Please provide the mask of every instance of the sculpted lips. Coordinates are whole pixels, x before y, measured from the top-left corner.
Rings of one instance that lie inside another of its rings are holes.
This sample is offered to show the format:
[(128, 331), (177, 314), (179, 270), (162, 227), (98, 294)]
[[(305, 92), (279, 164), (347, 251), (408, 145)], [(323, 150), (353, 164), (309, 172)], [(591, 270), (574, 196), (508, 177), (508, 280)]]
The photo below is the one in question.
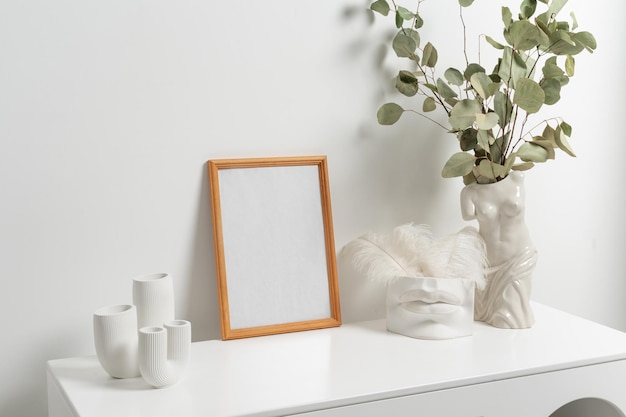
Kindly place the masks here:
[(399, 302), (402, 308), (410, 312), (426, 314), (450, 314), (458, 311), (463, 301), (456, 295), (446, 291), (426, 291), (422, 289), (417, 289), (406, 292), (399, 298)]

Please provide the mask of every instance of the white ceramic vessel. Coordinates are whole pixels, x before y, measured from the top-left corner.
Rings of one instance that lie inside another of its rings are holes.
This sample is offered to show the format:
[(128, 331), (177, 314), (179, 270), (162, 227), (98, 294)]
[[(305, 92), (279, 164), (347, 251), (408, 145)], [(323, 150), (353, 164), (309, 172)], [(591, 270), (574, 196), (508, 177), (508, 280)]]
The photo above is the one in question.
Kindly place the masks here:
[(475, 283), (472, 279), (416, 277), (398, 277), (388, 284), (386, 304), (387, 308), (386, 324), (389, 331), (414, 338), (427, 339), (447, 339), (472, 335), (474, 316), (474, 293)]
[(530, 296), (532, 284), (532, 274), (536, 265), (537, 253), (533, 245), (524, 220), (525, 204), (525, 196), (522, 172), (513, 171), (502, 181), (491, 184), (470, 184), (461, 191), (461, 204), (463, 219), (468, 220), (477, 219), (479, 226), (479, 231), (486, 244), (489, 266), (486, 287), (476, 293), (475, 308), (475, 319), (500, 328), (528, 328), (534, 324), (534, 317), (530, 304)]
[(174, 384), (180, 380), (189, 362), (189, 353), (191, 345), (191, 323), (184, 320), (176, 320), (165, 323), (163, 327), (157, 326), (144, 327), (139, 330), (139, 367), (142, 377), (151, 385), (156, 388), (163, 388)]
[(107, 373), (116, 378), (130, 378), (139, 376), (138, 357), (137, 315), (135, 305), (114, 305), (98, 309), (93, 314), (94, 341), (98, 360)]
[(163, 326), (164, 323), (174, 320), (175, 316), (175, 309), (173, 284), (171, 275), (164, 273), (155, 273), (134, 278), (132, 290), (133, 296), (133, 303), (137, 309), (137, 323), (139, 329), (148, 326)]

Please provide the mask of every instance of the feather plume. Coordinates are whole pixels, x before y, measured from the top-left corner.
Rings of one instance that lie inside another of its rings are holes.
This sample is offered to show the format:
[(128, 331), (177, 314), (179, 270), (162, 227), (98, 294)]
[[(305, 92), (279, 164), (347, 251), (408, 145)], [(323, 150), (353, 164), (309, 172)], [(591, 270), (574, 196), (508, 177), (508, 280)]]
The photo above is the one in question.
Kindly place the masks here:
[(422, 252), (431, 245), (431, 234), (425, 226), (418, 226), (411, 224), (407, 224), (395, 227), (391, 233), (383, 234), (368, 233), (357, 238), (348, 243), (342, 250), (342, 254), (351, 255), (355, 269), (363, 273), (370, 279), (386, 283), (399, 276), (423, 276), (416, 254)]
[(450, 278), (465, 278), (474, 280), (478, 289), (483, 288), (485, 284), (485, 270), (487, 266), (485, 243), (475, 228), (467, 227), (456, 233), (438, 240), (434, 240), (429, 228), (424, 225), (415, 225), (411, 223), (395, 227), (391, 233), (383, 234), (368, 233), (349, 242), (342, 250), (342, 254), (351, 256), (355, 269), (363, 273), (370, 279), (387, 283), (399, 276)]
[(482, 289), (485, 284), (485, 271), (488, 266), (485, 242), (476, 229), (470, 227), (466, 227), (457, 233), (447, 236), (436, 241), (433, 246), (432, 260), (431, 265), (434, 270), (432, 276), (438, 276), (446, 278), (464, 278), (473, 280), (476, 284), (477, 288)]

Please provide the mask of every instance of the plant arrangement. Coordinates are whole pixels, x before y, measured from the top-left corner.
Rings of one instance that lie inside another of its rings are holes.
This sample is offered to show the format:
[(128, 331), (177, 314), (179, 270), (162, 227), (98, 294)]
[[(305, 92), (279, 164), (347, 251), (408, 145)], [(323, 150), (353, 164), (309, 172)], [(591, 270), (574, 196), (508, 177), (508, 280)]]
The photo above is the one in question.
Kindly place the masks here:
[[(596, 48), (596, 40), (591, 33), (584, 31), (574, 32), (578, 27), (575, 15), (571, 13), (571, 23), (556, 19), (568, 0), (522, 0), (516, 19), (509, 7), (502, 7), (503, 41), (481, 34), (486, 43), (500, 52), (493, 69), (487, 70), (478, 62), (470, 62), (467, 56), (465, 23), (462, 9), (471, 6), (474, 0), (458, 0), (460, 21), (464, 35), (464, 68), (448, 68), (439, 76), (436, 67), (439, 52), (431, 42), (423, 43), (419, 31), (425, 23), (419, 8), (426, 0), (417, 0), (415, 12), (399, 5), (393, 0), (377, 0), (369, 6), (373, 11), (385, 16), (393, 15), (398, 30), (391, 45), (397, 56), (411, 61), (411, 70), (400, 70), (395, 80), (395, 88), (404, 95), (422, 97), (420, 110), (406, 109), (394, 102), (382, 104), (377, 114), (378, 122), (383, 125), (393, 125), (406, 112), (418, 113), (457, 136), (461, 151), (453, 154), (445, 164), (442, 171), (443, 178), (463, 177), (464, 183), (492, 183), (505, 179), (511, 170), (526, 170), (555, 157), (555, 150), (559, 149), (570, 155), (575, 156), (568, 140), (572, 132), (572, 126), (559, 117), (544, 119), (531, 126), (531, 118), (545, 105), (553, 105), (560, 100), (562, 89), (574, 74), (575, 56), (583, 51), (593, 52)], [(449, 127), (444, 126), (426, 114), (441, 108), (447, 114)], [(545, 10), (538, 15), (538, 1)]]

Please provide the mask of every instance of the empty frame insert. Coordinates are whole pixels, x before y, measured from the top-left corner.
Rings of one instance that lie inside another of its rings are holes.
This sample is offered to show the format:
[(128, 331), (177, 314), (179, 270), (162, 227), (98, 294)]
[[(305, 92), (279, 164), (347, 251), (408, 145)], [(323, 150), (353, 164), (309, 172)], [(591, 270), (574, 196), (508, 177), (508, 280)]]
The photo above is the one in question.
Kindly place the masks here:
[(341, 322), (332, 220), (326, 156), (212, 160), (208, 162), (211, 193), (215, 250), (222, 336), (223, 340), (338, 326)]

